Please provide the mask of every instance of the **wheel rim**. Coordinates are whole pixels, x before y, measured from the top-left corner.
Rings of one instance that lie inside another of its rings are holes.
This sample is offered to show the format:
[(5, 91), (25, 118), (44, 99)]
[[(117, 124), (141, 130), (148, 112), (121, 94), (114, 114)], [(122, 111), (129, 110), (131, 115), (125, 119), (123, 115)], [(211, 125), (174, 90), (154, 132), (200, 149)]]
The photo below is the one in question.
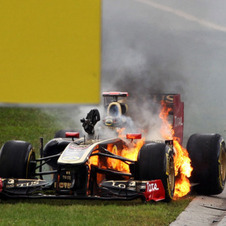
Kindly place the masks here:
[(170, 190), (173, 195), (174, 192), (175, 182), (175, 178), (174, 163), (173, 158), (170, 158), (169, 165), (169, 175), (168, 177)]
[(30, 177), (34, 176), (35, 170), (34, 165), (32, 168), (31, 163), (33, 161), (35, 161), (35, 152), (32, 150), (31, 150), (28, 157), (26, 169), (26, 178), (30, 178)]
[(220, 154), (218, 162), (219, 162), (219, 178), (221, 182), (221, 184), (223, 187), (225, 182), (226, 176), (226, 155), (225, 148), (223, 144), (223, 141), (220, 146)]

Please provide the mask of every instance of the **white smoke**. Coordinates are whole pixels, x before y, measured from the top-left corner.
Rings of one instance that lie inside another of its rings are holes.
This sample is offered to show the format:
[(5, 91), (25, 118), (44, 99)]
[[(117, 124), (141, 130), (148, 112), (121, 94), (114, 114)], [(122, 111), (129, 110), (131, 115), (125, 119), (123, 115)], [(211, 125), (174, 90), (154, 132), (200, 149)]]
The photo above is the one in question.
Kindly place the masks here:
[[(154, 105), (149, 98), (151, 93), (181, 93), (181, 98), (185, 103), (185, 137), (195, 132), (205, 133), (212, 132), (218, 132), (222, 135), (226, 134), (225, 109), (226, 109), (225, 66), (226, 41), (225, 36), (226, 18), (225, 14), (226, 2), (221, 0), (211, 1), (199, 0), (195, 1), (165, 0), (104, 0), (102, 4), (102, 72), (101, 91), (129, 91), (129, 112), (136, 128), (148, 128), (150, 138), (157, 139), (161, 138), (159, 131), (159, 118)], [(70, 108), (66, 110), (80, 127), (80, 118), (85, 117), (90, 109), (97, 108), (103, 113), (101, 105)]]
[[(225, 80), (225, 62), (226, 42), (225, 36), (226, 18), (225, 14), (226, 6), (226, 2), (221, 0), (213, 1), (202, 1), (202, 0), (182, 2), (179, 0), (163, 0), (159, 1), (155, 0), (103, 0), (103, 18), (102, 89), (128, 91), (132, 97), (139, 96), (145, 96), (147, 105), (150, 104), (148, 96), (150, 92), (157, 93), (177, 93), (181, 94), (181, 98), (185, 103), (185, 138), (196, 132), (204, 133), (215, 132), (225, 135), (226, 131), (225, 126), (226, 126), (224, 113), (226, 108), (225, 95), (226, 97)], [(143, 119), (155, 118), (155, 115), (143, 115), (141, 112)], [(139, 117), (138, 113), (135, 117)]]

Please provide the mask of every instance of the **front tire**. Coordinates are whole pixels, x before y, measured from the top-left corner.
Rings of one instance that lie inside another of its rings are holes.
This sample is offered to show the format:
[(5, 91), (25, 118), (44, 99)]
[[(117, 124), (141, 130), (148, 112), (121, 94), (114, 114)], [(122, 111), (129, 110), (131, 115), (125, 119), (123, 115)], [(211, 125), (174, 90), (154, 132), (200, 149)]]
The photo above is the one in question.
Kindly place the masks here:
[(221, 193), (224, 189), (226, 177), (226, 155), (225, 142), (223, 138), (218, 134), (193, 134), (189, 139), (187, 144), (187, 148), (189, 155), (191, 159), (191, 163), (193, 168), (193, 171), (190, 179), (192, 183), (200, 183), (196, 188), (197, 192), (202, 194), (213, 195)]
[[(59, 154), (64, 151), (64, 150), (71, 141), (66, 139), (52, 139), (46, 144), (43, 150), (43, 153), (44, 157), (48, 157), (50, 156)], [(53, 169), (57, 169), (58, 167), (57, 161), (59, 157), (58, 155), (58, 157), (54, 157), (50, 159), (49, 160), (47, 164), (51, 166)]]
[(171, 148), (167, 145), (163, 143), (150, 143), (145, 145), (141, 148), (141, 149), (138, 155), (138, 161), (137, 159), (138, 169), (138, 179), (141, 180), (150, 180), (161, 179), (162, 182), (165, 190), (165, 201), (170, 201), (173, 199), (175, 184), (175, 176), (174, 165), (173, 152)]
[(16, 141), (12, 140), (14, 141), (9, 141), (5, 143), (2, 147), (0, 151), (0, 177), (7, 178), (33, 178), (35, 174), (35, 169), (36, 165), (35, 160), (35, 152), (34, 152), (31, 144), (27, 142), (23, 141)]

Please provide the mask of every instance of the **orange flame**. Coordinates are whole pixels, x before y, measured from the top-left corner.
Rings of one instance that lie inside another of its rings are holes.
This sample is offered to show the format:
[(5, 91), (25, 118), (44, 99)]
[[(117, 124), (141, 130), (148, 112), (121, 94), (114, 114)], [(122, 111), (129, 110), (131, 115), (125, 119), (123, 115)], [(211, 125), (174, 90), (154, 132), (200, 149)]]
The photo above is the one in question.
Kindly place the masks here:
[(99, 157), (97, 156), (91, 156), (89, 159), (89, 164), (91, 164), (95, 166), (98, 166), (99, 161)]
[[(173, 127), (168, 121), (169, 112), (173, 110), (170, 108), (162, 101), (161, 106), (162, 104), (162, 109), (159, 116), (162, 120), (162, 125), (160, 131), (164, 139), (169, 140), (173, 140), (174, 147), (175, 153), (174, 161), (175, 167), (175, 174), (176, 178), (175, 187), (174, 198), (184, 197), (190, 190), (190, 182), (188, 178), (191, 176), (192, 169), (191, 165), (191, 161), (188, 154), (187, 150), (181, 146), (179, 138), (175, 137)], [(126, 147), (122, 147), (122, 149), (118, 149), (114, 144), (107, 144), (107, 150), (117, 155), (136, 161), (139, 152), (141, 148), (145, 143), (145, 139), (143, 138), (135, 142), (131, 142), (131, 148)], [(130, 173), (129, 165), (119, 160), (108, 157), (106, 161), (102, 161), (100, 156), (92, 156), (89, 163), (102, 168), (106, 168), (121, 171), (126, 173)], [(125, 128), (120, 128), (122, 129), (117, 130), (119, 137), (124, 139), (126, 137), (125, 132)]]
[(162, 124), (160, 130), (161, 133), (164, 138), (164, 139), (171, 140), (172, 140), (174, 136), (174, 132), (173, 127), (168, 121), (167, 119), (169, 114), (172, 110), (171, 108), (167, 108), (167, 107), (164, 101), (161, 102), (162, 108), (162, 109), (159, 115), (159, 116), (161, 119), (162, 120)]
[(159, 116), (162, 120), (162, 122), (161, 133), (164, 139), (172, 139), (173, 141), (174, 146), (176, 154), (174, 158), (175, 170), (175, 174), (176, 178), (175, 187), (174, 198), (177, 198), (185, 196), (190, 190), (190, 182), (188, 178), (191, 176), (192, 169), (191, 165), (191, 161), (188, 154), (187, 150), (181, 146), (179, 138), (175, 137), (174, 136), (174, 132), (173, 127), (174, 126), (169, 123), (167, 118), (168, 118), (169, 113), (172, 109), (166, 106), (165, 102), (163, 101), (161, 102), (162, 108), (161, 112)]
[[(122, 150), (118, 150), (117, 147), (111, 144), (108, 144), (107, 149), (109, 151), (113, 153), (114, 154), (136, 161), (140, 149), (143, 145), (145, 141), (144, 137), (136, 142), (135, 141), (131, 142), (131, 146), (129, 148), (125, 146), (124, 146)], [(115, 169), (113, 170), (118, 170), (123, 172), (130, 173), (129, 165), (121, 161), (116, 159), (108, 158), (107, 160), (108, 164), (108, 168)], [(120, 128), (122, 129), (117, 130), (118, 134), (118, 137), (123, 138), (127, 137), (126, 136), (123, 132), (124, 132), (125, 128)]]
[[(108, 144), (106, 149), (112, 153), (129, 159), (132, 160), (136, 161), (139, 151), (144, 144), (145, 142), (145, 138), (135, 141), (131, 141), (129, 149), (126, 145), (120, 149), (118, 149), (116, 145), (112, 144)], [(95, 155), (90, 157), (89, 162), (90, 165), (98, 166), (98, 167), (111, 169), (116, 170), (127, 173), (130, 173), (129, 165), (127, 163), (123, 162), (120, 160), (112, 158), (107, 158), (107, 160), (105, 161), (101, 161), (101, 157)], [(127, 136), (124, 132), (126, 128), (122, 128), (117, 130), (118, 136), (119, 137), (123, 139)]]

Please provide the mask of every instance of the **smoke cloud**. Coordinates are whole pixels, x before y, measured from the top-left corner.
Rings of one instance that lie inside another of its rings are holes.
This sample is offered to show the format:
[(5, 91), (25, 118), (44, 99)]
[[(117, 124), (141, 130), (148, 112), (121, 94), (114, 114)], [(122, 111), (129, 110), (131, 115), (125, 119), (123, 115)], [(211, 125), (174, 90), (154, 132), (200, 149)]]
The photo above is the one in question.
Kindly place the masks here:
[(225, 73), (226, 41), (225, 37), (226, 17), (224, 11), (226, 8), (226, 2), (220, 0), (212, 2), (199, 0), (191, 2), (182, 2), (178, 0), (171, 1), (167, 0), (156, 1), (152, 0), (103, 0), (103, 35), (102, 39), (103, 43), (102, 64), (102, 91), (113, 90), (128, 91), (130, 95), (130, 109), (136, 119), (150, 122), (153, 129), (152, 119), (156, 121), (155, 115), (150, 114), (150, 108), (153, 107), (149, 97), (151, 93), (180, 93), (183, 101), (185, 102), (185, 138), (196, 132), (205, 133), (216, 132), (225, 135), (226, 122), (224, 112), (226, 108), (226, 102), (223, 97), (226, 96), (225, 81), (226, 80)]
[[(186, 81), (185, 77), (177, 72), (177, 68), (180, 67), (177, 57), (171, 57), (167, 60), (166, 56), (161, 54), (164, 47), (157, 49), (152, 46), (152, 39), (157, 41), (154, 32), (147, 30), (146, 26), (139, 32), (137, 32), (144, 22), (143, 18), (139, 18), (140, 13), (135, 10), (135, 14), (128, 11), (116, 2), (109, 1), (105, 1), (103, 9), (103, 44), (102, 91), (110, 90), (125, 91), (129, 93), (128, 103), (129, 107), (129, 114), (132, 118), (137, 128), (141, 128), (148, 133), (147, 139), (162, 139), (160, 129), (163, 121), (159, 118), (160, 108), (159, 103), (153, 103), (150, 95), (155, 94), (178, 93), (183, 94)], [(170, 47), (166, 55), (170, 55)], [(115, 28), (114, 34), (112, 28)]]
[[(226, 57), (226, 40), (225, 36), (226, 18), (226, 4), (225, 0), (205, 1), (201, 0), (181, 2), (181, 0), (103, 0), (102, 5), (102, 72), (101, 91), (129, 91), (129, 112), (136, 128), (142, 128), (150, 131), (150, 137), (158, 139), (162, 136), (159, 133), (160, 124), (158, 114), (159, 105), (152, 103), (150, 95), (154, 93), (181, 93), (181, 98), (185, 103), (185, 140), (193, 133), (219, 133), (226, 137), (226, 120), (225, 115), (226, 103), (225, 99), (226, 93), (225, 85), (226, 79), (225, 75), (226, 67), (225, 61)], [(75, 106), (67, 109), (67, 114), (72, 116), (75, 124), (81, 127), (79, 120), (85, 116), (91, 108), (98, 108), (103, 115), (103, 110), (101, 106)], [(96, 125), (99, 126), (101, 122)]]

